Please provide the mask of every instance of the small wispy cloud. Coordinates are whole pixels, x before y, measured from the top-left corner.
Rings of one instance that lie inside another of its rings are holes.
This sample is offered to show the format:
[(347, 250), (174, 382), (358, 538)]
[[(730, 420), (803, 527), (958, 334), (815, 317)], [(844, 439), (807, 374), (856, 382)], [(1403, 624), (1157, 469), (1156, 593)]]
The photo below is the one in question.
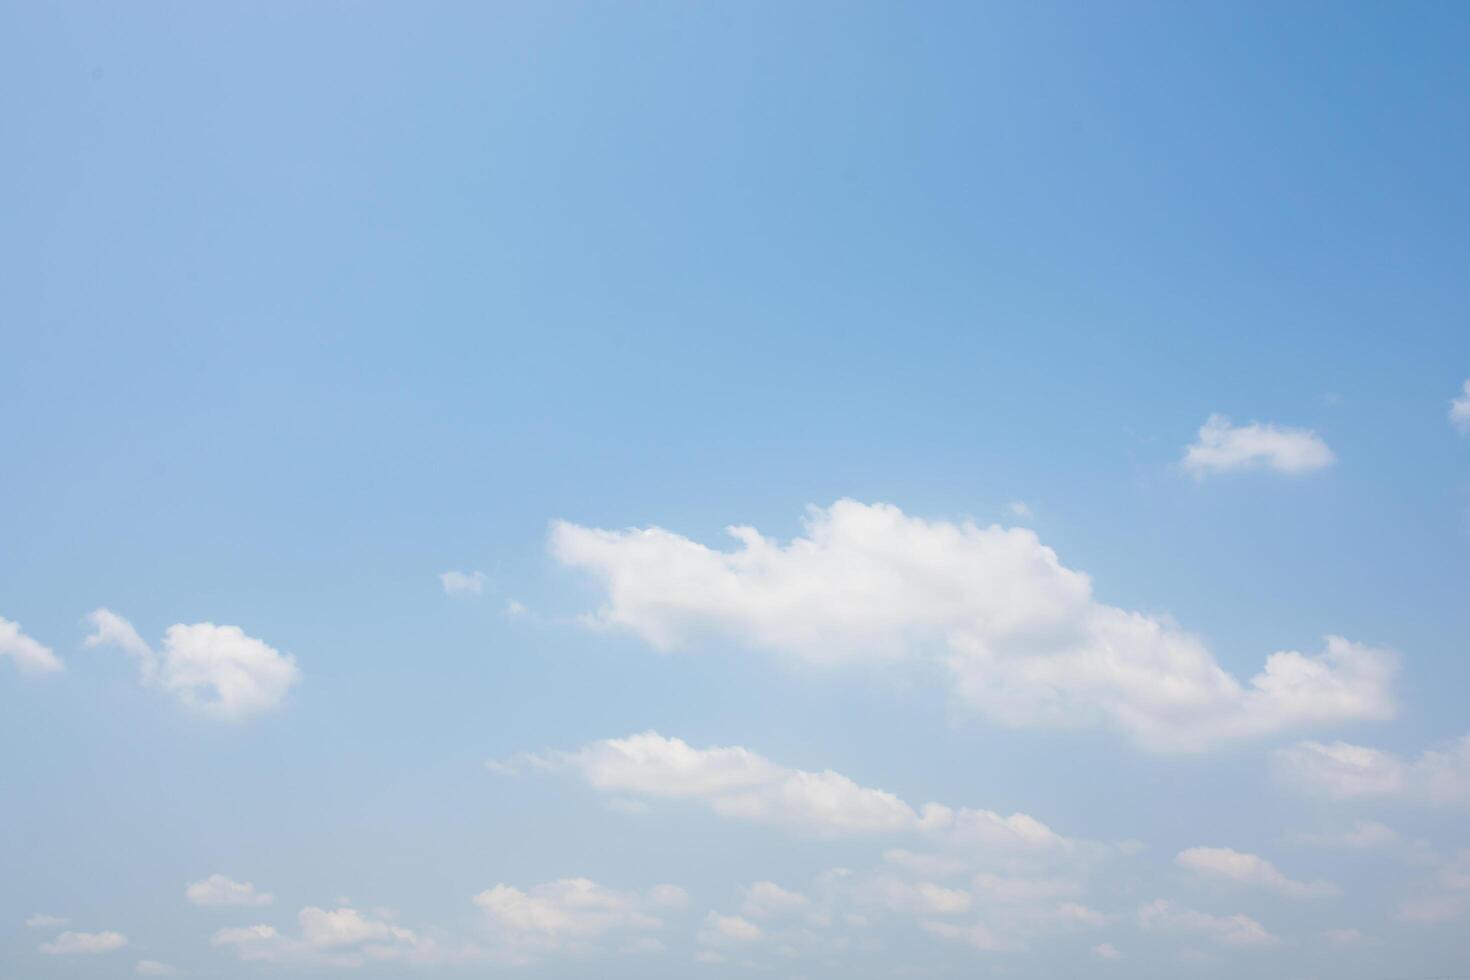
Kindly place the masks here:
[(56, 928), (67, 924), (67, 918), (46, 914), (36, 914), (27, 918), (24, 923), (28, 928), (39, 929)]
[(1470, 378), (1464, 382), (1462, 395), (1452, 399), (1449, 412), (1449, 418), (1452, 424), (1463, 434), (1470, 434)]
[(1470, 805), (1470, 733), (1440, 745), (1430, 748), (1411, 758), (1387, 751), (1340, 741), (1331, 743), (1304, 741), (1275, 752), (1274, 761), (1280, 777), (1294, 788), (1339, 799), (1393, 798), (1439, 805)]
[(1176, 865), (1200, 875), (1243, 885), (1267, 889), (1292, 898), (1303, 899), (1331, 896), (1340, 893), (1335, 886), (1327, 882), (1302, 882), (1287, 877), (1269, 861), (1256, 855), (1227, 848), (1211, 847), (1195, 847), (1180, 852), (1175, 859)]
[(439, 577), (445, 593), (451, 595), (478, 595), (482, 593), (488, 580), (486, 575), (480, 571), (464, 572), (451, 570), (441, 573)]
[(1196, 441), (1187, 447), (1181, 466), (1199, 480), (1210, 474), (1262, 469), (1293, 475), (1303, 474), (1324, 468), (1335, 462), (1336, 456), (1321, 438), (1310, 429), (1285, 427), (1257, 422), (1236, 426), (1225, 415), (1213, 414), (1201, 428)]
[(125, 947), (128, 941), (123, 934), (113, 931), (93, 933), (72, 932), (68, 931), (60, 934), (51, 942), (41, 944), (39, 948), (42, 953), (49, 955), (88, 955), (108, 952)]
[(0, 658), (9, 658), (23, 674), (40, 674), (61, 671), (64, 665), (51, 649), (25, 634), (18, 623), (0, 617)]
[(238, 882), (222, 874), (214, 874), (205, 879), (189, 884), (186, 889), (186, 899), (192, 904), (200, 906), (223, 907), (264, 907), (273, 903), (274, 897), (271, 893), (259, 891), (251, 882)]
[(138, 962), (135, 968), (137, 974), (143, 976), (173, 976), (178, 974), (178, 968), (158, 961), (145, 959)]

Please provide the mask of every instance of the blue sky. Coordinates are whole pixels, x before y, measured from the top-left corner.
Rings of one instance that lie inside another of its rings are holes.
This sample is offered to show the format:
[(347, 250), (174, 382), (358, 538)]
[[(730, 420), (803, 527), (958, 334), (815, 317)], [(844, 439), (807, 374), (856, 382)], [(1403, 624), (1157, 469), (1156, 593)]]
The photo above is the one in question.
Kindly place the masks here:
[(1470, 961), (1470, 666), (1470, 235), (1470, 14), (1459, 4), (174, 4), (0, 4), (0, 775), (0, 979), (124, 976), (878, 977), (882, 976), (1391, 978), (1465, 972)]

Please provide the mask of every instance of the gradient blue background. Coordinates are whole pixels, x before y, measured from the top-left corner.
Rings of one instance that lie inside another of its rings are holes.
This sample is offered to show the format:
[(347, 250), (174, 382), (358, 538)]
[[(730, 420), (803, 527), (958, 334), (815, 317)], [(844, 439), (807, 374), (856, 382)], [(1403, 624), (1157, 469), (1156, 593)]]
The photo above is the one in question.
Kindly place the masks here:
[[(116, 976), (117, 962), (39, 957), (23, 917), (44, 910), (126, 931), (137, 954), (228, 977), (270, 973), (207, 946), (224, 917), (182, 905), (183, 883), (230, 868), (278, 893), (273, 920), (341, 894), (450, 926), (469, 917), (468, 894), (580, 874), (619, 888), (684, 883), (700, 908), (725, 905), (754, 865), (806, 877), (845, 859), (830, 846), (677, 808), (629, 819), (566, 781), (495, 780), (483, 760), (653, 728), (701, 744), (745, 744), (789, 765), (833, 769), (905, 796), (1035, 813), (1066, 834), (1145, 840), (1164, 877), (1173, 851), (1226, 835), (1246, 851), (1328, 817), (1268, 784), (1259, 743), (1185, 760), (1143, 755), (1112, 736), (1003, 731), (956, 713), (939, 685), (790, 670), (735, 649), (673, 659), (574, 623), (597, 595), (545, 554), (550, 519), (610, 527), (655, 523), (714, 544), (731, 522), (790, 536), (808, 503), (882, 499), (924, 516), (1009, 521), (1008, 501), (1028, 501), (1038, 533), (1111, 604), (1173, 614), (1243, 675), (1274, 649), (1316, 649), (1327, 631), (1403, 652), (1400, 719), (1339, 734), (1408, 753), (1470, 729), (1470, 448), (1444, 417), (1470, 367), (1470, 7), (1457, 3), (45, 4), (2, 2), (0, 17), (0, 612), (58, 651), (67, 676), (31, 680), (0, 669), (0, 978)], [(81, 649), (86, 611), (115, 608), (153, 640), (172, 622), (233, 622), (298, 658), (306, 678), (281, 714), (239, 727), (206, 726), (139, 685), (123, 658)], [(1305, 480), (1255, 474), (1196, 483), (1175, 464), (1209, 412), (1315, 428), (1341, 462)], [(1260, 976), (1380, 978), (1463, 967), (1470, 944), (1444, 928), (1348, 955), (1292, 944), (1252, 963)], [(1294, 866), (1348, 887), (1336, 909), (1282, 907), (1288, 933), (1389, 916), (1383, 868), (1316, 852)], [(687, 957), (610, 963), (548, 962), (525, 976), (687, 976)], [(1415, 811), (1384, 817), (1401, 829), (1464, 844), (1463, 814)], [(928, 941), (911, 954), (921, 970), (970, 976), (990, 962)], [(1095, 966), (1048, 948), (1005, 967), (1011, 976), (1070, 976)], [(1165, 942), (1137, 952), (1116, 975), (1172, 977), (1180, 967)], [(444, 596), (437, 573), (483, 568), (491, 582), (479, 602)]]

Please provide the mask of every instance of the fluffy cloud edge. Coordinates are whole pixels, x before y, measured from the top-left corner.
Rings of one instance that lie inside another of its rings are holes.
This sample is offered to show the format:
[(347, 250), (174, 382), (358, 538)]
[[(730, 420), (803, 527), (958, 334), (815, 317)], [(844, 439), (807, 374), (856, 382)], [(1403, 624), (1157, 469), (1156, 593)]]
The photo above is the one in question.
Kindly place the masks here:
[(0, 616), (0, 659), (9, 659), (21, 674), (38, 675), (61, 672), (64, 668), (63, 663), (50, 648), (26, 634), (19, 623)]
[(1176, 865), (1201, 876), (1253, 887), (1261, 888), (1295, 899), (1308, 899), (1334, 896), (1340, 894), (1340, 889), (1328, 882), (1301, 882), (1288, 877), (1269, 861), (1257, 855), (1228, 848), (1203, 846), (1186, 849), (1178, 853), (1175, 858)]
[(207, 622), (171, 625), (165, 632), (161, 652), (147, 644), (128, 620), (102, 607), (88, 615), (94, 631), (83, 641), (86, 647), (116, 647), (138, 661), (142, 682), (165, 690), (182, 704), (204, 717), (226, 722), (241, 722), (279, 709), (290, 690), (301, 681), (302, 673), (294, 658), (245, 633), (240, 627)]
[(204, 907), (264, 907), (273, 904), (274, 896), (270, 893), (257, 890), (252, 882), (237, 882), (225, 875), (216, 873), (186, 886), (185, 893), (186, 900), (191, 904)]
[(1245, 425), (1234, 425), (1227, 416), (1212, 413), (1198, 432), (1196, 441), (1187, 447), (1181, 462), (1183, 469), (1197, 479), (1224, 473), (1264, 469), (1292, 476), (1301, 475), (1326, 468), (1336, 462), (1336, 456), (1323, 440), (1311, 429), (1279, 426), (1271, 423), (1252, 422)]
[(596, 626), (629, 630), (660, 651), (679, 651), (713, 635), (817, 665), (928, 658), (943, 666), (959, 699), (988, 720), (1011, 727), (1108, 726), (1147, 750), (1165, 753), (1202, 751), (1230, 741), (1349, 722), (1388, 720), (1398, 710), (1391, 689), (1397, 670), (1397, 655), (1328, 634), (1321, 654), (1278, 651), (1245, 683), (1223, 669), (1202, 641), (1165, 618), (1116, 608), (1095, 600), (1089, 576), (1066, 567), (1032, 530), (913, 518), (892, 505), (840, 500), (829, 508), (809, 507), (803, 535), (783, 545), (750, 527), (729, 528), (739, 547), (722, 552), (657, 527), (602, 531), (559, 520), (551, 525), (550, 550), (559, 563), (592, 575), (603, 587), (605, 601), (587, 620)]
[(1164, 931), (1200, 936), (1226, 947), (1257, 947), (1277, 943), (1278, 939), (1257, 920), (1242, 913), (1221, 916), (1203, 912), (1162, 899), (1158, 899), (1141, 907), (1137, 916), (1139, 926), (1146, 931)]
[(887, 791), (863, 785), (833, 770), (812, 771), (783, 766), (743, 746), (694, 747), (681, 739), (650, 732), (590, 742), (578, 750), (536, 753), (486, 764), (491, 771), (506, 774), (529, 770), (573, 772), (596, 791), (618, 798), (691, 800), (726, 818), (781, 826), (820, 837), (911, 836), (933, 845), (975, 853), (985, 851), (1034, 856), (1046, 855), (1099, 856), (1109, 851), (1106, 845), (1064, 837), (1036, 818), (1018, 811), (1007, 816), (993, 811), (931, 802), (914, 805)]
[(450, 570), (439, 574), (439, 579), (444, 592), (448, 595), (482, 595), (489, 578), (481, 571), (464, 572), (455, 570)]
[(52, 940), (39, 946), (40, 952), (51, 956), (92, 955), (114, 951), (129, 945), (126, 936), (117, 931), (105, 931), (93, 933), (66, 931), (61, 933)]
[(1398, 799), (1441, 806), (1461, 806), (1470, 804), (1470, 733), (1425, 750), (1412, 760), (1388, 751), (1341, 741), (1329, 743), (1303, 741), (1276, 751), (1273, 758), (1279, 779), (1300, 790), (1337, 799)]
[(1451, 423), (1461, 434), (1470, 434), (1470, 378), (1463, 383), (1462, 395), (1456, 397), (1451, 400), (1448, 416)]

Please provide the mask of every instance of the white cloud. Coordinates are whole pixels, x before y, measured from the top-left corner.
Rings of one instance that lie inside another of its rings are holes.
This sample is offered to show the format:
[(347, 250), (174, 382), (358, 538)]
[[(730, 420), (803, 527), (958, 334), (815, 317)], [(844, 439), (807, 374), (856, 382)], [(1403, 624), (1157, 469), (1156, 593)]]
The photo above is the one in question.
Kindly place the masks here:
[(512, 598), (507, 601), (504, 612), (507, 617), (512, 619), (523, 618), (529, 614), (529, 609), (521, 602)]
[(654, 886), (645, 894), (645, 899), (649, 906), (656, 909), (673, 910), (686, 908), (690, 903), (690, 897), (684, 889), (676, 885), (664, 883)]
[(24, 633), (18, 623), (0, 617), (0, 658), (8, 657), (19, 671), (26, 674), (41, 674), (62, 671), (63, 664), (53, 651)]
[(750, 645), (818, 664), (929, 657), (944, 664), (959, 696), (991, 720), (1013, 727), (1108, 724), (1152, 751), (1194, 751), (1234, 738), (1266, 735), (1303, 727), (1392, 718), (1395, 710), (1391, 689), (1397, 657), (1332, 636), (1321, 655), (1277, 651), (1247, 683), (1224, 671), (1201, 640), (1164, 618), (1109, 606), (1095, 600), (1089, 576), (1065, 567), (1030, 529), (918, 520), (889, 505), (841, 500), (829, 508), (811, 508), (803, 536), (783, 545), (746, 526), (729, 529), (739, 548), (721, 552), (660, 528), (610, 531), (557, 522), (549, 545), (558, 561), (594, 575), (607, 598), (589, 622), (632, 631), (663, 652), (689, 648), (706, 636), (734, 638)]
[(1110, 917), (1096, 910), (1076, 902), (1067, 902), (1061, 904), (1056, 911), (1056, 917), (1062, 920), (1090, 926), (1101, 925), (1110, 921)]
[(241, 960), (293, 964), (310, 968), (323, 966), (356, 967), (369, 963), (389, 961), (425, 965), (474, 961), (483, 955), (476, 946), (459, 943), (446, 944), (395, 924), (386, 912), (367, 914), (348, 906), (333, 910), (306, 906), (297, 915), (299, 937), (291, 937), (266, 924), (219, 929), (212, 938), (213, 945), (233, 950)]
[(39, 948), (41, 952), (50, 955), (98, 954), (116, 950), (127, 946), (127, 939), (123, 934), (113, 931), (89, 933), (67, 931), (60, 934), (50, 942), (41, 944)]
[(150, 648), (127, 620), (105, 609), (98, 609), (90, 617), (95, 630), (85, 641), (86, 647), (115, 646), (138, 659), (143, 682), (163, 688), (187, 706), (215, 719), (236, 722), (279, 707), (289, 689), (300, 681), (301, 673), (293, 657), (283, 654), (234, 626), (218, 626), (207, 622), (190, 625), (176, 624), (166, 630), (161, 655)]
[(147, 976), (172, 976), (180, 973), (176, 967), (158, 961), (145, 959), (140, 961), (136, 964), (135, 971), (138, 975)]
[(1301, 832), (1290, 835), (1290, 841), (1300, 845), (1360, 850), (1395, 845), (1402, 839), (1394, 830), (1382, 824), (1365, 820), (1358, 820), (1348, 827), (1317, 832)]
[(211, 939), (213, 946), (234, 948), (243, 960), (269, 960), (282, 958), (290, 941), (271, 926), (262, 924), (248, 927), (231, 927), (218, 930)]
[(84, 645), (89, 648), (100, 646), (114, 646), (137, 659), (144, 676), (151, 679), (157, 671), (157, 660), (151, 648), (141, 637), (129, 621), (107, 609), (101, 608), (92, 612), (88, 618), (94, 630), (84, 641)]
[(482, 593), (487, 582), (487, 577), (483, 572), (477, 571), (470, 572), (446, 571), (439, 576), (443, 588), (446, 594), (455, 595), (468, 594), (477, 595)]
[(1324, 938), (1333, 945), (1343, 947), (1350, 947), (1376, 944), (1376, 939), (1355, 928), (1336, 928), (1328, 930), (1324, 933)]
[(485, 925), (500, 957), (516, 962), (528, 962), (541, 955), (586, 950), (600, 938), (661, 929), (663, 922), (657, 912), (684, 907), (689, 899), (682, 889), (672, 885), (659, 885), (645, 893), (614, 891), (585, 878), (557, 880), (525, 890), (501, 883), (472, 897), (473, 902), (483, 913)]
[(806, 910), (811, 904), (811, 900), (805, 895), (785, 889), (774, 883), (767, 881), (758, 881), (747, 887), (745, 898), (740, 910), (742, 916), (755, 919), (766, 919), (797, 914)]
[[(1071, 899), (1082, 891), (1079, 883), (1070, 879), (1006, 877), (987, 872), (974, 876), (971, 890), (920, 879), (907, 880), (889, 872), (860, 877), (840, 867), (821, 876), (819, 912), (808, 914), (807, 920), (823, 928), (840, 922), (857, 931), (858, 938), (873, 934), (873, 922), (889, 915), (907, 919), (931, 935), (984, 951), (1021, 951), (1047, 936), (1100, 926), (1112, 918)], [(907, 854), (896, 861), (894, 851), (884, 855), (887, 866), (903, 869), (907, 864)], [(853, 937), (842, 936), (836, 941), (849, 943)]]
[(1274, 942), (1275, 938), (1257, 921), (1243, 914), (1217, 916), (1179, 906), (1162, 899), (1143, 906), (1138, 912), (1139, 925), (1146, 930), (1174, 932), (1205, 937), (1224, 946), (1253, 946)]
[(924, 881), (913, 883), (890, 877), (879, 876), (857, 886), (854, 893), (859, 904), (879, 906), (893, 912), (922, 916), (950, 916), (966, 913), (971, 907), (973, 900), (970, 894), (964, 891)]
[(1268, 469), (1287, 474), (1301, 474), (1324, 468), (1335, 461), (1335, 455), (1312, 430), (1252, 422), (1248, 425), (1234, 426), (1228, 417), (1216, 414), (1210, 416), (1199, 431), (1197, 441), (1187, 447), (1182, 466), (1198, 479), (1210, 474), (1243, 470)]
[(697, 800), (725, 817), (790, 826), (824, 836), (910, 832), (974, 851), (989, 849), (1025, 853), (1069, 850), (1077, 844), (1022, 812), (1005, 816), (990, 811), (928, 803), (915, 807), (887, 791), (863, 786), (832, 770), (815, 772), (783, 767), (743, 747), (694, 748), (681, 740), (649, 732), (624, 738), (600, 740), (575, 751), (524, 757), (524, 764), (551, 770), (570, 769), (594, 788), (607, 794)]
[(1276, 763), (1283, 780), (1295, 786), (1337, 798), (1398, 798), (1448, 805), (1470, 803), (1470, 733), (1440, 747), (1424, 751), (1417, 759), (1410, 761), (1393, 753), (1339, 741), (1328, 744), (1306, 741), (1276, 752)]
[(1115, 960), (1121, 958), (1122, 954), (1110, 943), (1102, 943), (1091, 947), (1091, 953), (1099, 958), (1109, 960)]
[(1339, 894), (1337, 887), (1327, 882), (1300, 882), (1287, 877), (1270, 862), (1256, 855), (1237, 851), (1229, 848), (1196, 847), (1182, 851), (1176, 855), (1175, 862), (1181, 867), (1204, 876), (1250, 886), (1264, 888), (1292, 898), (1305, 899)]
[(1009, 511), (1016, 517), (1023, 520), (1028, 520), (1034, 516), (1032, 508), (1026, 502), (1017, 500), (1011, 502), (1008, 506)]
[(851, 833), (904, 829), (915, 825), (921, 818), (911, 807), (890, 793), (860, 786), (846, 777), (828, 770), (820, 773), (785, 769), (741, 747), (696, 749), (677, 739), (664, 738), (652, 732), (623, 739), (612, 739), (590, 745), (574, 757), (585, 778), (596, 788), (660, 797), (689, 797), (703, 799), (723, 815), (758, 821), (792, 823), (820, 832)]
[(412, 932), (382, 920), (369, 918), (355, 908), (340, 908), (333, 911), (309, 906), (297, 914), (303, 940), (316, 948), (334, 948), (360, 945), (365, 943), (411, 939)]
[(189, 884), (186, 889), (186, 898), (190, 903), (201, 906), (228, 907), (262, 907), (271, 905), (275, 899), (272, 894), (258, 891), (252, 883), (237, 882), (222, 874), (214, 874), (203, 880)]
[(707, 945), (739, 945), (757, 942), (763, 938), (762, 928), (742, 917), (724, 915), (711, 911), (707, 916), (697, 938), (700, 943)]
[[(819, 874), (812, 888), (797, 893), (780, 886), (776, 902), (749, 901), (730, 916), (719, 910), (707, 917), (697, 937), (702, 944), (743, 958), (756, 942), (773, 956), (834, 963), (833, 958), (873, 950), (893, 928), (914, 929), (982, 951), (1020, 952), (1051, 936), (1096, 928), (1114, 919), (1074, 901), (1056, 901), (1057, 894), (1073, 892), (1071, 888), (1035, 888), (1027, 898), (1024, 886), (1015, 889), (1015, 901), (996, 901), (993, 895), (923, 880), (906, 880), (891, 871), (863, 875), (841, 866)], [(744, 891), (749, 898), (762, 890), (753, 885)], [(780, 912), (769, 911), (770, 904), (779, 904)]]
[[(909, 917), (930, 933), (980, 948), (1019, 949), (1045, 933), (1101, 925), (1108, 917), (1073, 900), (1082, 890), (1074, 880), (1054, 878), (1001, 878), (988, 872), (975, 877), (973, 891), (927, 878), (929, 871), (949, 878), (977, 867), (1036, 868), (1064, 864), (1081, 871), (1114, 852), (1113, 847), (1064, 837), (1032, 817), (931, 803), (914, 805), (886, 791), (864, 786), (834, 771), (814, 772), (788, 768), (741, 747), (698, 748), (653, 732), (591, 743), (576, 751), (523, 756), (514, 765), (498, 764), (498, 770), (569, 771), (610, 796), (693, 801), (725, 817), (787, 827), (822, 837), (913, 837), (933, 850), (929, 853), (892, 849), (883, 854), (884, 872), (860, 876), (841, 868), (824, 873), (814, 894), (794, 891), (765, 880), (746, 887), (741, 904), (724, 928), (740, 930), (739, 920), (760, 928), (771, 949), (813, 947), (812, 930), (826, 930), (837, 921), (866, 921), (869, 913)], [(717, 942), (723, 918), (710, 918), (701, 929), (705, 942)], [(975, 913), (977, 903), (985, 906), (976, 925), (954, 925), (953, 917)], [(830, 943), (851, 943), (853, 938), (830, 935)]]
[[(839, 922), (859, 931), (858, 936), (872, 935), (872, 922), (888, 914), (909, 919), (929, 934), (985, 951), (1021, 951), (1048, 936), (1099, 927), (1113, 918), (1074, 900), (1082, 891), (1080, 882), (1069, 878), (1003, 876), (988, 872), (975, 875), (970, 889), (919, 879), (906, 880), (889, 872), (863, 876), (838, 868), (821, 875), (817, 909), (807, 915), (806, 920), (823, 928)], [(894, 861), (892, 852), (884, 856), (888, 867), (904, 868), (906, 859)]]
[(28, 928), (39, 929), (55, 928), (67, 924), (68, 920), (62, 917), (38, 913), (27, 918), (24, 923)]
[(1304, 741), (1275, 753), (1278, 768), (1286, 774), (1286, 781), (1339, 798), (1389, 796), (1403, 792), (1406, 784), (1404, 761), (1391, 753), (1340, 741), (1328, 744), (1310, 741)]
[(1452, 399), (1449, 412), (1449, 418), (1453, 425), (1462, 433), (1470, 433), (1470, 379), (1466, 379), (1463, 386), (1463, 395)]
[(1017, 948), (1014, 940), (1008, 941), (983, 922), (978, 922), (968, 925), (960, 925), (940, 920), (922, 920), (920, 926), (932, 934), (945, 939), (962, 943), (980, 951), (991, 952), (1013, 950)]

